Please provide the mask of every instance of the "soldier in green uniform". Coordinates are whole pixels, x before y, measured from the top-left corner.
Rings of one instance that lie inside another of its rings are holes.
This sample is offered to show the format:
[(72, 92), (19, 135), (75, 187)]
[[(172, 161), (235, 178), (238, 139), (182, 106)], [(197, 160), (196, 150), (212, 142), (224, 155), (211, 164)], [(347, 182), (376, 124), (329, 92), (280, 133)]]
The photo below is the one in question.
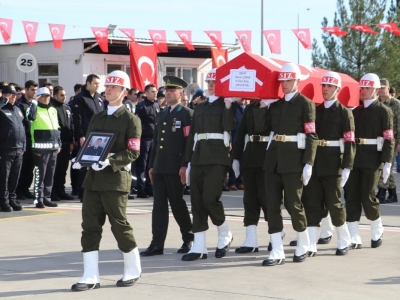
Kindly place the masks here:
[(360, 98), (363, 102), (363, 104), (355, 108), (353, 112), (355, 124), (356, 152), (354, 166), (347, 183), (346, 188), (346, 209), (348, 226), (351, 237), (351, 249), (362, 249), (361, 237), (359, 235), (359, 222), (363, 208), (367, 219), (371, 220), (371, 248), (379, 247), (382, 243), (383, 227), (380, 215), (380, 205), (379, 201), (375, 196), (375, 191), (382, 170), (383, 183), (386, 183), (391, 171), (394, 150), (393, 113), (387, 106), (378, 101), (377, 96), (377, 91), (380, 87), (380, 81), (378, 76), (372, 73), (368, 73), (362, 77), (359, 83), (360, 89)]
[[(313, 102), (297, 91), (301, 73), (298, 65), (289, 62), (281, 68), (278, 79), (281, 83), (282, 90), (285, 95), (283, 99), (272, 104), (267, 108), (267, 103), (262, 99), (259, 111), (254, 112), (258, 133), (269, 129), (271, 132), (264, 163), (265, 177), (267, 196), (267, 216), (272, 248), (268, 259), (263, 261), (263, 266), (273, 266), (286, 263), (281, 236), (283, 225), (281, 210), (281, 203), (283, 197), (285, 207), (291, 217), (294, 230), (298, 232), (298, 244), (293, 258), (293, 262), (303, 262), (306, 258), (310, 243), (307, 228), (307, 222), (301, 198), (303, 190), (303, 185), (307, 185), (311, 176), (318, 140), (315, 129), (315, 106)], [(271, 110), (267, 115), (267, 109)]]
[(334, 72), (328, 72), (321, 78), (322, 93), (325, 102), (316, 107), (316, 130), (319, 140), (312, 175), (308, 185), (304, 187), (303, 192), (302, 199), (307, 217), (308, 229), (310, 240), (310, 249), (307, 256), (316, 256), (317, 252), (317, 231), (321, 221), (330, 213), (333, 224), (336, 228), (338, 240), (337, 246), (336, 255), (347, 255), (351, 241), (350, 235), (347, 227), (345, 210), (341, 201), (341, 189), (345, 184), (349, 177), (350, 172), (353, 166), (355, 151), (354, 122), (352, 112), (344, 106), (338, 101), (337, 97), (341, 88), (341, 78), (339, 74)]
[(188, 209), (185, 201), (183, 198), (184, 184), (186, 181), (186, 175), (187, 163), (185, 159), (185, 148), (190, 129), (192, 110), (183, 106), (181, 102), (183, 95), (183, 88), (187, 87), (187, 83), (183, 80), (174, 76), (164, 76), (165, 86), (166, 90), (165, 95), (166, 102), (168, 106), (156, 115), (156, 123), (152, 148), (149, 164), (149, 176), (152, 182), (154, 189), (154, 198), (152, 216), (152, 240), (150, 246), (144, 251), (139, 254), (142, 256), (150, 256), (163, 254), (164, 245), (167, 234), (169, 218), (168, 199), (170, 204), (173, 215), (179, 226), (182, 236), (183, 244), (177, 253), (186, 253), (190, 250), (194, 237), (192, 230), (192, 225)]
[[(120, 249), (123, 253), (124, 261), (124, 275), (116, 284), (121, 287), (132, 286), (140, 278), (141, 270), (140, 257), (131, 226), (128, 222), (126, 216), (126, 207), (131, 184), (131, 178), (130, 165), (139, 155), (140, 146), (141, 126), (140, 120), (126, 109), (122, 102), (127, 93), (126, 88), (130, 89), (130, 80), (127, 74), (121, 71), (113, 71), (107, 76), (105, 84), (106, 88), (106, 98), (109, 102), (108, 109), (93, 116), (86, 132), (95, 131), (110, 131), (118, 133), (115, 141), (111, 148), (108, 159), (92, 165), (88, 171), (84, 183), (84, 191), (82, 211), (82, 236), (81, 240), (84, 264), (84, 273), (82, 278), (70, 288), (74, 291), (81, 291), (100, 288), (100, 280), (98, 268), (98, 254), (100, 242), (102, 235), (102, 229), (107, 215), (111, 225), (111, 229)], [(73, 168), (80, 169), (81, 165), (75, 161)]]
[(190, 185), (191, 193), (191, 201), (193, 220), (194, 243), (189, 253), (183, 256), (181, 260), (190, 261), (207, 258), (206, 233), (208, 229), (208, 216), (214, 224), (218, 229), (218, 242), (215, 254), (215, 257), (220, 258), (225, 256), (229, 249), (233, 236), (229, 229), (225, 219), (225, 215), (223, 205), (220, 199), (222, 192), (221, 188), (226, 170), (231, 164), (231, 159), (229, 153), (229, 132), (235, 127), (235, 106), (231, 106), (233, 99), (219, 97), (214, 95), (216, 75), (215, 69), (213, 69), (206, 75), (206, 80), (208, 87), (209, 98), (204, 102), (197, 105), (193, 115), (189, 136), (186, 149), (186, 161), (190, 163), (187, 181)]
[[(395, 143), (394, 156), (395, 158), (400, 149), (400, 101), (389, 94), (389, 90), (390, 86), (388, 80), (384, 78), (380, 79), (381, 87), (378, 91), (379, 96), (378, 100), (392, 110), (393, 116), (393, 127)], [(377, 197), (381, 204), (396, 202), (398, 202), (396, 188), (396, 184), (393, 175), (390, 173), (388, 181), (384, 185), (382, 175), (380, 178), (378, 184), (378, 192)], [(389, 195), (387, 199), (385, 199), (386, 195), (386, 191), (388, 191)]]

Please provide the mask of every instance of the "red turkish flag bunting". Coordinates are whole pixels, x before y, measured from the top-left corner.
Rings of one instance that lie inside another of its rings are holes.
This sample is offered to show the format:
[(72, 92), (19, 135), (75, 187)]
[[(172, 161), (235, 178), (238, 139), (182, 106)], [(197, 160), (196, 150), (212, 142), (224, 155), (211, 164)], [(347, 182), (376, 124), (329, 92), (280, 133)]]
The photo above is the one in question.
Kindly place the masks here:
[(215, 45), (220, 51), (222, 48), (222, 35), (221, 31), (204, 31)]
[(344, 36), (348, 34), (348, 32), (346, 31), (341, 30), (340, 27), (323, 27), (322, 30), (328, 33), (333, 34), (339, 36)]
[(379, 33), (375, 31), (371, 28), (367, 26), (369, 25), (361, 24), (363, 25), (352, 25), (348, 27), (356, 30), (357, 30), (361, 32), (373, 34), (377, 34)]
[(177, 30), (175, 31), (179, 37), (182, 41), (189, 51), (191, 51), (195, 50), (195, 49), (192, 44), (192, 32), (187, 30), (185, 31), (181, 30)]
[(281, 54), (281, 34), (280, 30), (263, 30), (263, 33), (272, 54)]
[(29, 45), (35, 45), (36, 35), (38, 27), (38, 22), (22, 21), (26, 35), (27, 39)]
[(388, 31), (393, 34), (400, 36), (400, 31), (398, 27), (397, 28), (397, 23), (391, 22), (393, 23), (385, 23), (377, 24), (377, 26), (382, 28)]
[(59, 24), (48, 24), (53, 41), (54, 47), (57, 49), (61, 49), (62, 47), (62, 46), (63, 37), (65, 29), (65, 25)]
[(305, 49), (310, 50), (312, 49), (311, 37), (310, 30), (308, 29), (292, 29), (292, 30), (298, 39)]
[(153, 43), (158, 54), (159, 53), (164, 53), (168, 52), (166, 34), (165, 30), (148, 30)]
[(235, 32), (238, 37), (239, 41), (240, 41), (245, 52), (251, 52), (251, 44), (252, 34), (251, 30), (245, 30), (243, 31), (235, 31)]
[(226, 49), (219, 49), (211, 47), (212, 61), (212, 68), (218, 68), (227, 63), (228, 59), (228, 50)]
[(96, 39), (98, 43), (100, 48), (101, 48), (102, 52), (108, 53), (108, 28), (106, 27), (91, 27), (91, 28)]
[(157, 62), (157, 53), (154, 44), (141, 44), (130, 42), (130, 62), (131, 72), (130, 76), (131, 80), (131, 87), (136, 88), (143, 91), (146, 85), (152, 83), (157, 85), (157, 77), (158, 73)]
[(4, 42), (4, 43), (9, 44), (10, 42), (11, 37), (12, 33), (13, 20), (8, 19), (0, 18), (0, 29)]
[(117, 28), (126, 35), (132, 42), (136, 42), (134, 38), (135, 36), (135, 29), (123, 28)]

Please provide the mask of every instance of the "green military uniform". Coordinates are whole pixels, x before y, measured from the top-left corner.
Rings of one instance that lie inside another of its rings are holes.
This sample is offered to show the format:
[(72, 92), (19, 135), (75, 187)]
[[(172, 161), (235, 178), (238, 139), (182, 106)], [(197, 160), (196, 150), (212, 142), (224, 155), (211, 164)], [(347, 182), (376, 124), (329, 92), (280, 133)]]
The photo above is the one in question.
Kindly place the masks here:
[(184, 185), (182, 183), (179, 174), (180, 167), (187, 167), (187, 163), (185, 159), (185, 150), (187, 138), (189, 134), (190, 127), (193, 110), (185, 107), (180, 103), (173, 109), (169, 106), (156, 115), (156, 123), (152, 148), (149, 164), (149, 168), (153, 170), (153, 176), (154, 198), (152, 216), (152, 230), (153, 238), (151, 244), (161, 249), (164, 249), (164, 244), (167, 234), (169, 217), (168, 214), (168, 199), (170, 204), (172, 212), (180, 228), (183, 242), (193, 241), (192, 225), (187, 206), (183, 196)]
[(270, 105), (268, 109), (271, 111), (267, 115), (267, 108), (262, 108), (254, 112), (257, 127), (255, 129), (259, 132), (270, 130), (283, 139), (284, 135), (289, 136), (295, 136), (299, 133), (306, 133), (305, 149), (298, 149), (298, 142), (280, 141), (272, 140), (266, 154), (264, 162), (265, 177), (267, 196), (267, 214), (269, 230), (269, 235), (283, 231), (283, 224), (281, 212), (281, 199), (284, 198), (284, 205), (291, 217), (294, 230), (301, 233), (307, 229), (307, 220), (301, 200), (303, 189), (302, 174), (305, 164), (313, 165), (318, 142), (318, 138), (315, 132), (315, 106), (313, 102), (298, 92), (288, 101), (282, 99)]
[[(395, 146), (398, 145), (400, 144), (400, 119), (399, 121), (400, 115), (400, 101), (397, 99), (393, 97), (389, 96), (390, 97), (383, 102), (379, 97), (379, 101), (385, 105), (392, 110), (393, 116), (393, 129), (395, 141)], [(392, 174), (391, 173), (385, 185), (383, 181), (382, 175), (380, 178), (378, 184), (378, 188), (383, 189), (394, 189), (396, 188), (396, 184), (394, 178)], [(397, 153), (397, 151), (396, 147), (394, 147), (394, 158), (396, 157)]]
[(353, 171), (350, 174), (346, 187), (346, 204), (347, 222), (357, 222), (360, 220), (362, 208), (364, 209), (365, 215), (371, 221), (377, 220), (380, 216), (379, 206), (379, 202), (375, 196), (375, 192), (381, 172), (382, 167), (384, 162), (392, 162), (395, 142), (390, 134), (384, 141), (382, 151), (377, 151), (377, 145), (360, 144), (363, 139), (375, 139), (379, 137), (385, 136), (384, 131), (393, 129), (393, 115), (390, 109), (383, 104), (376, 100), (366, 108), (362, 105), (355, 108), (353, 112), (355, 123), (356, 152)]
[[(311, 178), (307, 186), (304, 187), (302, 199), (304, 206), (307, 218), (308, 227), (318, 227), (322, 219), (326, 217), (329, 211), (331, 216), (333, 225), (339, 227), (345, 223), (346, 219), (344, 208), (341, 202), (341, 189), (340, 185), (342, 170), (346, 168), (351, 170), (353, 166), (355, 152), (354, 127), (354, 121), (352, 112), (336, 100), (329, 108), (325, 108), (324, 103), (316, 107), (316, 130), (319, 140), (319, 146), (317, 150)], [(338, 142), (342, 137), (344, 141), (344, 154), (341, 153), (339, 145), (335, 146), (326, 145), (325, 141), (333, 141)]]
[[(256, 125), (254, 115), (254, 111), (259, 110), (260, 102), (252, 102), (245, 108), (242, 120), (239, 126), (237, 133), (236, 140), (233, 146), (232, 158), (240, 161), (241, 172), (243, 181), (245, 186), (243, 199), (244, 209), (244, 226), (257, 225), (260, 217), (261, 208), (263, 210), (265, 220), (267, 220), (267, 208), (265, 184), (263, 167), (267, 144), (267, 142), (260, 141), (260, 137), (268, 137), (270, 132), (266, 131), (257, 132), (255, 129)], [(248, 135), (249, 141), (245, 145), (246, 135)]]
[(224, 99), (220, 97), (211, 103), (207, 100), (197, 105), (194, 111), (191, 127), (186, 149), (186, 161), (191, 163), (190, 179), (191, 199), (193, 222), (193, 233), (202, 232), (208, 230), (208, 217), (210, 217), (214, 225), (219, 226), (223, 224), (225, 220), (225, 215), (223, 205), (220, 199), (222, 192), (222, 185), (226, 168), (231, 167), (231, 159), (229, 153), (229, 146), (225, 145), (223, 140), (219, 139), (206, 139), (198, 140), (193, 151), (193, 147), (195, 143), (195, 134), (212, 133), (224, 134), (224, 131), (229, 132), (235, 127), (235, 106), (232, 105), (228, 110), (225, 106)]
[(107, 115), (107, 111), (100, 112), (92, 117), (87, 132), (94, 131), (108, 131), (119, 132), (110, 152), (114, 154), (108, 158), (110, 163), (105, 169), (98, 171), (89, 168), (83, 186), (85, 190), (84, 194), (82, 210), (82, 216), (83, 220), (82, 225), (83, 230), (81, 242), (84, 252), (97, 251), (101, 240), (102, 228), (105, 222), (106, 214), (111, 224), (111, 229), (118, 243), (118, 247), (122, 252), (127, 253), (136, 248), (136, 244), (131, 226), (126, 219), (126, 207), (131, 184), (131, 172), (123, 168), (139, 157), (141, 129), (140, 118), (127, 111), (124, 104), (111, 115)]

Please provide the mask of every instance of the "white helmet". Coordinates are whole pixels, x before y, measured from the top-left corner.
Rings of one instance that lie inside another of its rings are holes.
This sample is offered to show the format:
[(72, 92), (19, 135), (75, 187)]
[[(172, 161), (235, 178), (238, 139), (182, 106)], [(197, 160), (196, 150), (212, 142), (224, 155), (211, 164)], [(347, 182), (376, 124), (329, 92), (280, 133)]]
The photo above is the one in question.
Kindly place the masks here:
[(106, 80), (104, 86), (111, 86), (109, 85), (117, 86), (121, 86), (125, 88), (130, 89), (130, 79), (128, 75), (125, 72), (117, 70), (112, 72), (107, 75)]
[(341, 86), (341, 78), (339, 74), (335, 72), (331, 71), (330, 71), (326, 73), (322, 77), (320, 85), (325, 84), (336, 86), (340, 88)]
[(205, 81), (215, 81), (216, 79), (216, 69), (214, 68), (215, 69), (211, 69), (207, 74)]
[(380, 80), (378, 76), (376, 74), (372, 73), (368, 73), (363, 76), (362, 77), (359, 82), (359, 87), (366, 87), (381, 88)]
[(288, 63), (284, 65), (283, 65), (279, 73), (278, 81), (283, 81), (295, 79), (300, 79), (300, 73), (301, 75), (300, 69), (298, 65), (293, 63)]

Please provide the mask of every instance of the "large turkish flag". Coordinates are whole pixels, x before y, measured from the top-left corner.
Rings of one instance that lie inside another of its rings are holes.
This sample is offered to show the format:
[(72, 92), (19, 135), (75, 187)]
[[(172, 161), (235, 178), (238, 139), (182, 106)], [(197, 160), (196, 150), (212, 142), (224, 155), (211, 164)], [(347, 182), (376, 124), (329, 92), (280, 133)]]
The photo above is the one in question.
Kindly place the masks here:
[(158, 72), (157, 63), (157, 54), (155, 48), (153, 44), (140, 44), (132, 42), (130, 44), (130, 57), (131, 75), (130, 73), (131, 81), (131, 87), (136, 88), (143, 91), (146, 85), (152, 83), (157, 85), (157, 76)]

